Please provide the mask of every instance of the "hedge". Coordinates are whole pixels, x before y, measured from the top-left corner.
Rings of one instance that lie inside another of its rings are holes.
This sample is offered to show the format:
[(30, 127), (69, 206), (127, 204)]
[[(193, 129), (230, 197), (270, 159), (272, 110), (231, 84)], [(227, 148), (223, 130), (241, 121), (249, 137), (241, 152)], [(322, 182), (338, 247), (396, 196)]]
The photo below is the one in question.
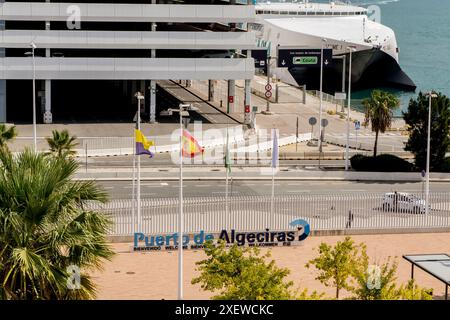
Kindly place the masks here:
[(357, 171), (362, 171), (385, 172), (409, 172), (413, 170), (413, 165), (409, 162), (403, 159), (393, 155), (387, 154), (382, 154), (375, 157), (358, 154), (353, 156), (350, 158), (352, 168)]

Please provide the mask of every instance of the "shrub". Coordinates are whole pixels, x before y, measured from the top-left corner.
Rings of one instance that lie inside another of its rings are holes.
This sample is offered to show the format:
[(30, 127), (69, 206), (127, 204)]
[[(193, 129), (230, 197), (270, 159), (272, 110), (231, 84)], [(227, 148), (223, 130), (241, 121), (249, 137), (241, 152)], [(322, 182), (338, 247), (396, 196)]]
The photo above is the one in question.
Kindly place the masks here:
[(375, 157), (370, 157), (358, 154), (350, 158), (352, 168), (357, 171), (364, 171), (387, 172), (409, 172), (413, 169), (413, 165), (407, 161), (394, 155), (386, 154), (379, 155)]

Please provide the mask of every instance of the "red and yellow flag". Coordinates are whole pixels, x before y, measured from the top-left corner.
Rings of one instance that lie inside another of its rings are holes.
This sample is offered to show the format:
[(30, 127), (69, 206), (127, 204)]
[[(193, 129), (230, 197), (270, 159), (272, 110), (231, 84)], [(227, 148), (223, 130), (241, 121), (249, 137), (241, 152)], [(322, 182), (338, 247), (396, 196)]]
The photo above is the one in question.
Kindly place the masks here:
[(189, 131), (185, 130), (183, 130), (182, 141), (182, 156), (185, 157), (192, 158), (199, 154), (200, 154), (204, 152), (204, 148), (200, 146), (196, 139), (191, 135)]

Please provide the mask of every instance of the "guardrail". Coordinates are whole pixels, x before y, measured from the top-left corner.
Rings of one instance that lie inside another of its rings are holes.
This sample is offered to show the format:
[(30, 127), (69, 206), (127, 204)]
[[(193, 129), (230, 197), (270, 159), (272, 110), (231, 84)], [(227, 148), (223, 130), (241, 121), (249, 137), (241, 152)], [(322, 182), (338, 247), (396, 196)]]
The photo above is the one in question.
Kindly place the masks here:
[[(202, 231), (216, 233), (224, 229), (234, 229), (239, 231), (278, 230), (287, 230), (291, 228), (289, 222), (301, 218), (308, 221), (313, 231), (359, 230), (375, 230), (450, 228), (450, 193), (431, 193), (429, 214), (425, 214), (425, 206), (422, 194), (397, 194), (397, 202), (392, 196), (388, 197), (383, 193), (354, 193), (283, 195), (276, 196), (274, 200), (274, 211), (271, 213), (271, 196), (234, 196), (229, 198), (227, 212), (225, 197), (207, 197), (185, 198), (184, 203), (184, 231), (190, 233)], [(151, 234), (172, 233), (177, 232), (178, 227), (179, 203), (177, 198), (165, 199), (141, 199), (141, 232)], [(122, 200), (114, 200), (106, 204), (90, 204), (91, 208), (102, 212), (111, 218), (114, 223), (110, 235), (131, 235), (136, 230), (137, 218), (133, 207), (135, 203), (131, 198)]]

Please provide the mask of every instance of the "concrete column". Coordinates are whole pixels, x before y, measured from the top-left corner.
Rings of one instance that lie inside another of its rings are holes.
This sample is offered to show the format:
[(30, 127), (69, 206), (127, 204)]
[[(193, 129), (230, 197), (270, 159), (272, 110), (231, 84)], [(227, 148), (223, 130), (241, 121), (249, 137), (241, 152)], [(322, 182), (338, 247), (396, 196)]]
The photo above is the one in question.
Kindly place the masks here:
[(131, 103), (133, 104), (137, 101), (134, 95), (135, 95), (135, 94), (138, 90), (137, 85), (137, 81), (135, 80), (131, 80), (131, 95), (130, 93)]
[(245, 86), (244, 90), (245, 90), (244, 110), (244, 124), (250, 124), (251, 122), (251, 97), (251, 81), (250, 79), (246, 79), (245, 82)]
[[(150, 93), (150, 120), (149, 118), (150, 123), (155, 123), (156, 121), (156, 81), (154, 80), (150, 80), (150, 87), (149, 85)], [(155, 58), (156, 56), (156, 51), (155, 49), (151, 49), (151, 58)], [(154, 32), (156, 31), (156, 23), (151, 23), (151, 31)], [(156, 0), (152, 0), (151, 2), (152, 4), (156, 4)]]
[[(45, 99), (44, 97), (45, 105), (45, 109), (43, 115), (43, 122), (47, 124), (51, 124), (52, 123), (51, 102), (51, 80), (46, 79), (44, 83)], [(45, 24), (45, 30), (50, 30), (51, 28), (50, 21), (46, 21)], [(46, 48), (45, 53), (46, 57), (50, 57), (51, 56), (50, 52), (50, 48)], [(46, 0), (46, 2), (50, 2), (50, 0)]]
[(208, 101), (214, 101), (214, 80), (208, 80)]
[[(0, 123), (4, 123), (7, 121), (6, 114), (6, 80), (2, 79), (0, 81)], [(0, 57), (5, 57), (5, 50), (4, 48), (0, 48)], [(5, 21), (0, 21), (0, 30), (4, 30), (5, 25)], [(5, 1), (0, 0), (0, 3), (3, 3)]]
[(235, 94), (235, 80), (228, 80), (228, 92), (227, 109), (227, 113), (234, 112)]

